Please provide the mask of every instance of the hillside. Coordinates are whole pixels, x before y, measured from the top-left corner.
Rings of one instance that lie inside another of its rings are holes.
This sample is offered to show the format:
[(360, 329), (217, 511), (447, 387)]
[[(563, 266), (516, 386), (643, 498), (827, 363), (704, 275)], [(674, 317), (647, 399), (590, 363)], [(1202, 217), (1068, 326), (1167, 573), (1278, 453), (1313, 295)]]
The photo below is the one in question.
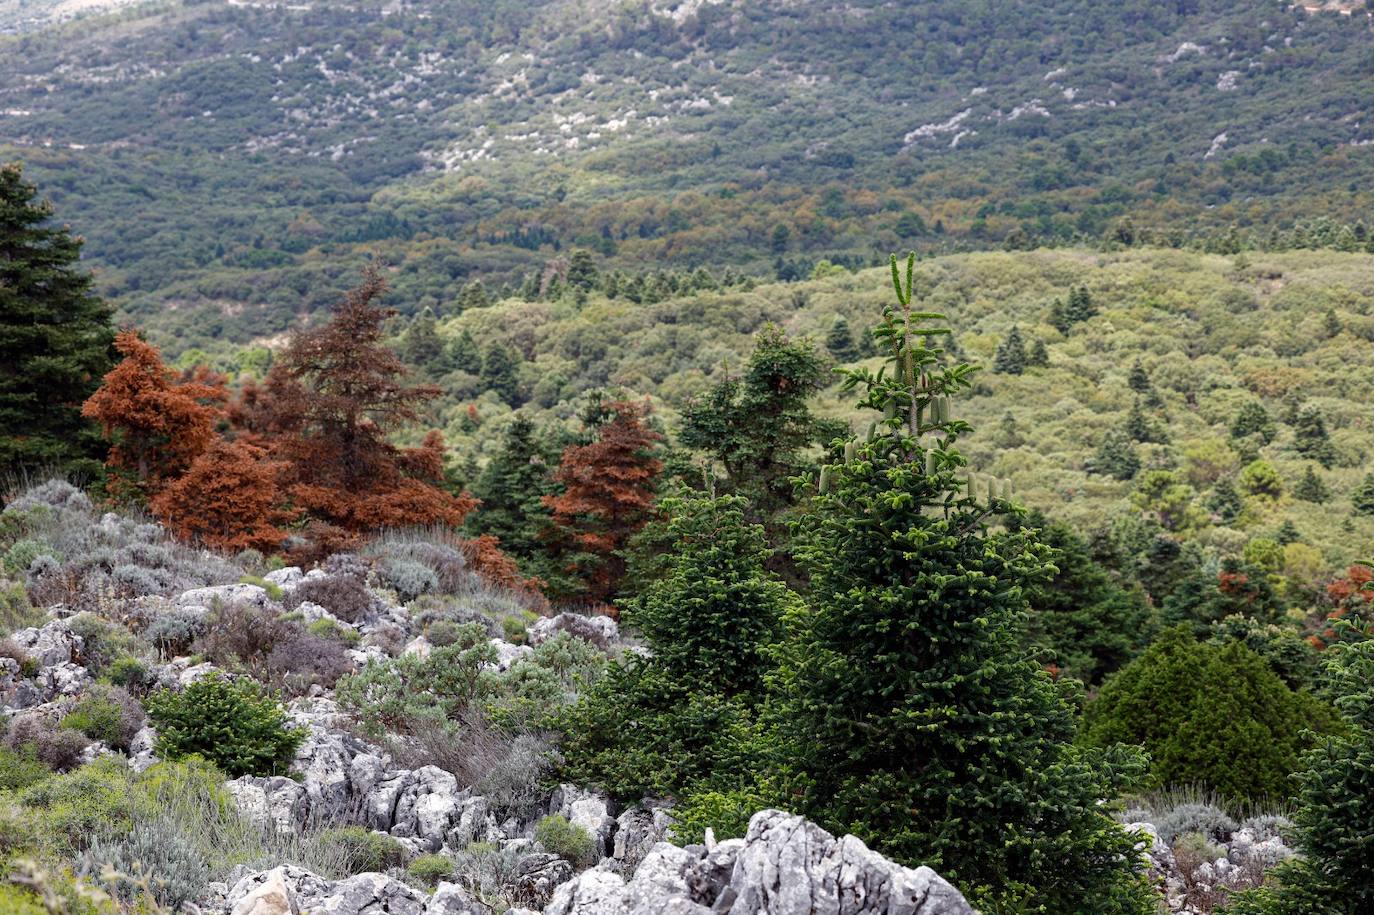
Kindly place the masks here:
[[(938, 257), (920, 264), (929, 285), (928, 306), (949, 316), (960, 350), (984, 369), (958, 413), (976, 429), (964, 446), (975, 470), (1014, 480), (1019, 497), (1086, 532), (1103, 526), (1114, 516), (1137, 513), (1128, 499), (1135, 483), (1085, 471), (1105, 436), (1123, 429), (1137, 400), (1168, 443), (1140, 443), (1141, 466), (1179, 469), (1201, 505), (1219, 478), (1234, 479), (1249, 458), (1261, 457), (1275, 465), (1291, 488), (1311, 461), (1294, 450), (1292, 425), (1280, 421), (1301, 403), (1319, 409), (1337, 454), (1331, 469), (1317, 468), (1336, 494), (1330, 504), (1253, 500), (1244, 518), (1195, 532), (1219, 553), (1238, 552), (1253, 535), (1269, 536), (1288, 519), (1336, 570), (1357, 558), (1351, 547), (1374, 537), (1374, 519), (1349, 511), (1349, 495), (1362, 481), (1374, 440), (1366, 405), (1374, 398), (1374, 315), (1374, 255), (1298, 252), (1232, 257), (1149, 249), (1105, 254), (1075, 250), (974, 253)], [(746, 361), (755, 333), (770, 321), (823, 347), (837, 315), (844, 318), (855, 347), (891, 296), (888, 272), (875, 268), (806, 282), (695, 294), (646, 305), (594, 294), (585, 305), (507, 300), (440, 323), (440, 337), (448, 344), (467, 329), (481, 347), (504, 343), (520, 356), (521, 412), (543, 425), (574, 424), (584, 394), (604, 386), (653, 397), (671, 431), (685, 402)], [(511, 409), (474, 374), (430, 372), (445, 392), (439, 414), (457, 466), (484, 462), (499, 450)], [(992, 372), (996, 350), (1015, 325), (1029, 346), (1045, 342), (1050, 364), (1013, 375)], [(1252, 453), (1230, 440), (1229, 429), (1238, 411), (1249, 403), (1261, 403), (1276, 423), (1277, 435)], [(1064, 334), (1047, 323), (1052, 305), (1075, 286), (1087, 289), (1099, 313)], [(818, 401), (820, 412), (860, 427), (851, 397), (832, 385)], [(1159, 398), (1154, 402), (1129, 388), (1129, 375), (1137, 359)], [(466, 409), (475, 402), (482, 422), (473, 426)]]
[(395, 302), (404, 311), (450, 305), (473, 276), (495, 286), (578, 246), (629, 270), (704, 264), (791, 275), (821, 257), (861, 264), (904, 246), (939, 249), (1159, 233), (1163, 239), (1238, 229), (1261, 238), (1314, 216), (1352, 223), (1369, 211), (1370, 130), (1362, 118), (1374, 35), (1367, 16), (1289, 8), (1277, 2), (1044, 3), (806, 4), (769, 0), (662, 4), (519, 0), (409, 4), (228, 4), (150, 4), (0, 40), (0, 156), (19, 157), (87, 241), (103, 290), (172, 351), (220, 337), (237, 341), (273, 334), (332, 300), (370, 255), (396, 267)]

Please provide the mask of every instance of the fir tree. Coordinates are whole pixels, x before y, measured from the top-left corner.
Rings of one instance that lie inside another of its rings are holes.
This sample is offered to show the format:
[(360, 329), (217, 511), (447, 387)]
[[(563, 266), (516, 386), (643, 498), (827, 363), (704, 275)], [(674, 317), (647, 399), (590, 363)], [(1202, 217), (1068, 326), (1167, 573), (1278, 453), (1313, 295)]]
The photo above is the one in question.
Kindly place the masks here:
[(1105, 436), (1087, 466), (1089, 472), (1109, 476), (1118, 480), (1128, 480), (1134, 477), (1141, 467), (1141, 462), (1130, 437), (1113, 431)]
[(91, 292), (91, 278), (77, 269), (82, 241), (66, 228), (51, 225), (51, 205), (38, 201), (36, 188), (24, 181), (18, 163), (0, 166), (0, 298), (0, 466), (9, 471), (60, 469), (96, 472), (103, 448), (94, 426), (81, 416), (82, 403), (93, 393), (111, 363), (112, 331), (109, 308)]
[(1334, 309), (1328, 309), (1324, 317), (1323, 324), (1323, 328), (1325, 335), (1328, 339), (1336, 337), (1341, 333), (1343, 326)]
[(841, 363), (851, 362), (855, 359), (856, 353), (853, 336), (848, 323), (843, 315), (836, 315), (826, 336), (825, 345), (827, 350), (835, 360)]
[(1374, 474), (1366, 474), (1363, 480), (1351, 494), (1351, 502), (1354, 512), (1365, 515), (1374, 515)]
[(1166, 444), (1168, 440), (1168, 435), (1161, 425), (1150, 419), (1143, 411), (1138, 397), (1127, 417), (1124, 428), (1126, 436), (1133, 441), (1144, 443), (1153, 443)]
[(572, 288), (588, 292), (594, 289), (598, 284), (600, 275), (594, 259), (590, 252), (583, 250), (579, 250), (572, 253), (569, 263), (565, 281)]
[(1331, 494), (1328, 487), (1310, 464), (1306, 468), (1302, 478), (1293, 490), (1294, 497), (1302, 501), (1320, 504), (1329, 501)]
[(1229, 431), (1232, 439), (1241, 440), (1253, 437), (1263, 444), (1268, 445), (1273, 441), (1277, 433), (1277, 427), (1264, 406), (1257, 401), (1251, 400), (1242, 405), (1233, 419)]
[(1019, 327), (1013, 326), (1007, 337), (997, 349), (994, 358), (993, 371), (1000, 374), (1011, 374), (1018, 375), (1023, 373), (1027, 362), (1027, 358)]
[(1098, 310), (1088, 290), (1085, 286), (1071, 288), (1064, 311), (1065, 320), (1071, 325), (1087, 321), (1096, 315)]
[(1026, 365), (1029, 367), (1046, 367), (1049, 363), (1049, 355), (1046, 345), (1042, 340), (1036, 339), (1028, 351)]
[(479, 279), (465, 285), (459, 299), (459, 311), (464, 312), (472, 309), (485, 308), (492, 303), (483, 282)]
[(476, 533), (496, 536), (505, 551), (519, 558), (528, 560), (536, 555), (540, 546), (540, 535), (552, 518), (542, 498), (551, 491), (549, 457), (529, 418), (518, 414), (506, 431), (501, 449), (480, 473), (473, 488), (474, 495), (481, 500), (481, 508), (468, 519), (468, 526)]
[(1244, 499), (1229, 478), (1221, 478), (1214, 486), (1206, 501), (1205, 506), (1220, 522), (1227, 523), (1236, 520), (1244, 510)]
[(775, 543), (781, 536), (777, 515), (795, 502), (796, 492), (791, 479), (810, 467), (804, 452), (813, 446), (826, 444), (841, 432), (811, 415), (807, 402), (825, 383), (824, 365), (810, 341), (791, 341), (777, 328), (771, 325), (760, 332), (742, 377), (726, 376), (705, 395), (690, 402), (683, 412), (681, 444), (708, 454), (723, 467), (725, 476), (719, 483), (722, 491), (746, 497), (750, 521), (764, 524)]
[(1062, 335), (1067, 336), (1071, 330), (1072, 324), (1068, 317), (1065, 302), (1061, 299), (1056, 299), (1052, 305), (1046, 320), (1048, 324), (1058, 330)]
[(1139, 394), (1143, 394), (1151, 390), (1151, 380), (1138, 357), (1134, 362), (1128, 374), (1128, 385), (1131, 390)]
[(1318, 462), (1327, 470), (1335, 463), (1335, 450), (1329, 439), (1322, 414), (1316, 406), (1306, 406), (1298, 411), (1294, 423), (1294, 446), (1299, 453)]
[(902, 284), (893, 258), (893, 272), (903, 310), (885, 313), (881, 343), (891, 354), (883, 374), (846, 369), (845, 385), (866, 390), (861, 404), (881, 416), (876, 437), (846, 446), (853, 459), (824, 467), (813, 505), (795, 524), (794, 551), (809, 576), (807, 608), (788, 617), (792, 630), (773, 684), (784, 774), (780, 790), (793, 806), (836, 832), (852, 831), (884, 853), (951, 874), (985, 910), (1073, 912), (1140, 911), (1130, 838), (1108, 816), (1101, 799), (1117, 796), (1142, 764), (1130, 751), (1085, 752), (1075, 748), (1076, 714), (1071, 682), (1058, 684), (1021, 650), (1028, 588), (1047, 577), (1049, 550), (1024, 531), (993, 533), (987, 517), (1010, 506), (966, 496), (964, 460), (953, 446), (968, 424), (948, 418), (948, 397), (969, 384), (969, 365), (942, 367), (923, 321), (940, 317), (910, 312), (910, 281)]
[(1285, 519), (1275, 533), (1275, 540), (1280, 546), (1285, 546), (1292, 543), (1299, 543), (1303, 540), (1301, 534), (1296, 527), (1291, 519)]
[(454, 338), (446, 345), (444, 360), (451, 369), (475, 375), (480, 373), (482, 366), (482, 357), (477, 343), (468, 329), (464, 328), (458, 336)]
[(485, 389), (493, 392), (504, 402), (512, 406), (519, 406), (520, 400), (517, 356), (511, 349), (499, 343), (492, 342), (483, 353), (479, 377)]
[(400, 348), (402, 356), (411, 365), (427, 369), (437, 368), (443, 354), (443, 343), (437, 332), (437, 320), (433, 311), (426, 306), (411, 322), (402, 338)]

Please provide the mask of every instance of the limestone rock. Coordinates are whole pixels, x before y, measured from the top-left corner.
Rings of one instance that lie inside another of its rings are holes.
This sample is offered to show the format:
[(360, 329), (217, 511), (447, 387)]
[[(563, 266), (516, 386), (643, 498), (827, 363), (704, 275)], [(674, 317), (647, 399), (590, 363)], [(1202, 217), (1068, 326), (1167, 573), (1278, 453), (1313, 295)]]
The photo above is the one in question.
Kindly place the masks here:
[(559, 632), (567, 632), (603, 648), (607, 647), (618, 639), (618, 627), (615, 620), (607, 616), (587, 616), (570, 612), (563, 612), (553, 617), (541, 618), (530, 626), (527, 631), (529, 645), (537, 646), (552, 638)]

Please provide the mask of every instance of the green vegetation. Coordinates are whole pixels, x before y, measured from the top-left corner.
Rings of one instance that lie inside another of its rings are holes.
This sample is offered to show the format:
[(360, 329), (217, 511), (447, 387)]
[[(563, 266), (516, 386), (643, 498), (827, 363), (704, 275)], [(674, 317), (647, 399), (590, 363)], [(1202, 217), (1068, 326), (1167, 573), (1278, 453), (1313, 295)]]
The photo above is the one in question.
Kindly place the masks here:
[(163, 690), (149, 696), (146, 704), (148, 713), (158, 731), (158, 752), (167, 758), (174, 759), (197, 756), (213, 763), (232, 777), (243, 775), (279, 775), (285, 773), (305, 733), (292, 727), (281, 705), (251, 678), (228, 680), (215, 671), (179, 691)]
[[(22, 157), (87, 239), (102, 290), (175, 357), (226, 339), (252, 348), (220, 355), (237, 369), (260, 371), (264, 344), (297, 316), (337, 301), (367, 255), (394, 266), (396, 301), (403, 313), (447, 315), (507, 286), (579, 296), (611, 275), (631, 298), (663, 285), (641, 265), (667, 261), (687, 275), (704, 265), (795, 279), (871, 262), (893, 248), (1032, 247), (1039, 243), (1201, 243), (1226, 254), (1252, 244), (1360, 250), (1369, 244), (1370, 123), (1350, 116), (1371, 70), (1360, 19), (1253, 0), (1180, 4), (1054, 0), (1025, 15), (1009, 7), (941, 0), (920, 9), (863, 0), (850, 9), (780, 2), (700, 4), (676, 19), (653, 5), (600, 5), (592, 15), (571, 0), (449, 1), (389, 11), (333, 4), (305, 9), (174, 2), (141, 6), (0, 40), (0, 83), (8, 86), (4, 157)], [(1070, 295), (1054, 321), (1069, 326), (1092, 310)], [(385, 96), (385, 111), (362, 101)]]
[(556, 814), (542, 818), (536, 825), (534, 836), (536, 842), (547, 851), (558, 855), (576, 866), (583, 866), (590, 863), (595, 853), (595, 846), (592, 836), (582, 827), (570, 822), (561, 815)]

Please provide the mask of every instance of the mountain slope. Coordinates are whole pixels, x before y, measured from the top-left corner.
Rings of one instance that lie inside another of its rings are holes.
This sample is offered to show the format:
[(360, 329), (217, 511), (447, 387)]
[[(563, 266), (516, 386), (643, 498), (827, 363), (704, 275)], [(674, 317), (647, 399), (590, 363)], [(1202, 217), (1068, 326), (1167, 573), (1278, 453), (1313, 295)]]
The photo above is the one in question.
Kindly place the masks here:
[(573, 246), (592, 247), (617, 265), (728, 263), (771, 272), (776, 258), (866, 260), (898, 246), (999, 245), (1010, 232), (1047, 240), (1101, 236), (1121, 218), (1166, 230), (1285, 224), (1314, 214), (1352, 220), (1368, 210), (1373, 125), (1365, 125), (1374, 37), (1365, 14), (1310, 13), (1269, 0), (1096, 3), (1087, 0), (812, 4), (773, 0), (710, 0), (673, 4), (514, 0), (500, 2), (249, 4), (153, 4), (0, 42), (0, 152), (21, 158), (88, 242), (106, 290), (175, 349), (208, 338), (272, 333), (333, 298), (367, 253), (399, 266), (398, 303), (404, 310), (452, 301), (468, 277), (508, 278)]

